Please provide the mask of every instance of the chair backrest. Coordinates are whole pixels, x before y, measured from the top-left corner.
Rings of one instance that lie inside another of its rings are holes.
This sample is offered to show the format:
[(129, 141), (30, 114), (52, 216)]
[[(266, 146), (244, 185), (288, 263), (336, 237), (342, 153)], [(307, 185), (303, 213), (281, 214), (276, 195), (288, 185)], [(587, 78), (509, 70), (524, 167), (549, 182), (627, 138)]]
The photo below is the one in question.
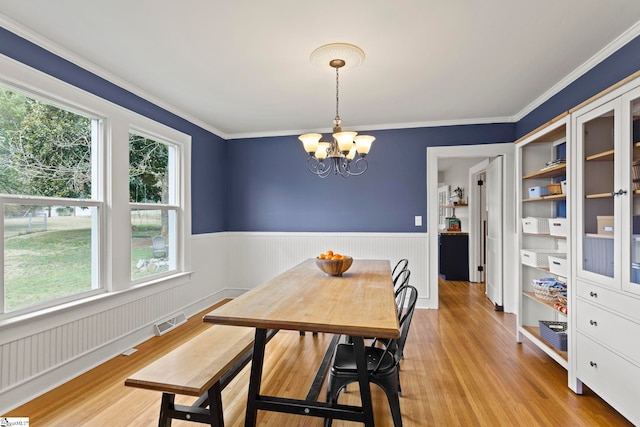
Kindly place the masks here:
[(154, 249), (164, 249), (165, 244), (164, 242), (164, 238), (161, 236), (156, 236), (152, 238), (152, 245)]
[(399, 363), (402, 357), (404, 346), (406, 342), (415, 308), (418, 295), (417, 289), (413, 286), (407, 284), (401, 289), (398, 290), (404, 294), (404, 312), (400, 320), (400, 326), (401, 334), (397, 341), (397, 347), (394, 356), (396, 360), (396, 363)]
[(407, 269), (408, 267), (408, 260), (406, 259), (400, 259), (395, 266), (392, 271), (392, 276), (394, 283), (396, 282), (399, 275), (402, 271)]
[(406, 284), (408, 284), (410, 274), (410, 270), (406, 269), (404, 269), (396, 276), (393, 282), (394, 288), (394, 292), (401, 287)]
[(406, 290), (402, 292), (398, 292), (406, 285), (408, 285), (410, 276), (410, 270), (404, 268), (397, 277), (394, 283), (394, 290), (398, 312), (398, 319), (400, 320), (404, 312), (404, 308), (405, 296)]
[[(417, 300), (418, 292), (416, 288), (407, 284), (396, 291), (396, 302), (399, 296), (402, 300), (402, 305), (404, 308), (404, 313), (399, 321), (400, 331), (400, 337), (392, 340), (386, 345), (385, 353), (392, 353), (396, 366), (400, 362), (409, 331)], [(376, 373), (385, 358), (384, 356), (379, 359), (378, 365), (374, 368), (373, 373)]]

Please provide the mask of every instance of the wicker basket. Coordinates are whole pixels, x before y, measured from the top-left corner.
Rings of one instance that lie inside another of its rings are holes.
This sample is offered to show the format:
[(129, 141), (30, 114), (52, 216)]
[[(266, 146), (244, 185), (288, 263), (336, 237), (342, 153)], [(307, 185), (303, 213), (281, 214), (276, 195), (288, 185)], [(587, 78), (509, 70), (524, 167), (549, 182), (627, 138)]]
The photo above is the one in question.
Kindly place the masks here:
[(532, 282), (532, 286), (534, 291), (535, 296), (541, 299), (552, 301), (558, 300), (558, 296), (559, 292), (566, 291), (566, 288), (562, 288), (549, 286), (549, 283), (547, 282), (534, 279)]
[(558, 292), (557, 296), (557, 300), (561, 303), (565, 305), (566, 305), (568, 300), (566, 295), (561, 294), (564, 292), (560, 291), (562, 292)]
[(562, 290), (554, 288), (547, 286), (542, 286), (533, 284), (534, 293), (536, 297), (546, 300), (552, 301), (553, 300), (557, 300), (557, 294)]
[(555, 195), (562, 194), (562, 190), (561, 183), (553, 183), (547, 185), (547, 188), (550, 195)]

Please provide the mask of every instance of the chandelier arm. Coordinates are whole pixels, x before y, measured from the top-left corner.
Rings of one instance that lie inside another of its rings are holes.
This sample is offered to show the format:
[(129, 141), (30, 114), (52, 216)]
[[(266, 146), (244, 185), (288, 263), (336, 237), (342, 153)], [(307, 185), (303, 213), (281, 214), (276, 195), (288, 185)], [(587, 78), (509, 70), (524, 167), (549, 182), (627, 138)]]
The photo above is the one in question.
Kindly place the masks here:
[(331, 165), (327, 166), (324, 161), (320, 161), (314, 157), (310, 156), (307, 160), (307, 166), (309, 171), (314, 174), (322, 178), (327, 177), (330, 173), (332, 168)]
[[(352, 161), (350, 166), (354, 166), (356, 168), (353, 168), (349, 167), (349, 174), (355, 176), (361, 175), (362, 174), (366, 171), (368, 167), (368, 163), (366, 159), (363, 157), (359, 157), (354, 161)], [(355, 172), (352, 170), (355, 169)]]
[(340, 175), (344, 178), (349, 178), (347, 177), (351, 176), (349, 163), (348, 159), (344, 158), (336, 158), (335, 161), (335, 169), (336, 167), (335, 173)]

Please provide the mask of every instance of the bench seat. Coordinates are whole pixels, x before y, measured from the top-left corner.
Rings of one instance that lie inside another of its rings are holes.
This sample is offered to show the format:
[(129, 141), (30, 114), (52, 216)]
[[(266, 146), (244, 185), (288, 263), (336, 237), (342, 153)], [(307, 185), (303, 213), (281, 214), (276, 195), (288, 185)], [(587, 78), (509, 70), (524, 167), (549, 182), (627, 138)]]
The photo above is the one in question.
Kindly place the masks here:
[(191, 339), (179, 347), (148, 365), (131, 376), (125, 381), (125, 385), (133, 387), (193, 396), (201, 396), (214, 384), (237, 362), (252, 348), (255, 332), (255, 328), (223, 325), (215, 325)]
[[(242, 369), (251, 360), (255, 333), (255, 328), (223, 325), (215, 325), (148, 365), (125, 380), (126, 386), (159, 391), (163, 391), (159, 420), (159, 427), (170, 427), (172, 419), (177, 419), (209, 424), (216, 427), (224, 426), (221, 396), (221, 391)], [(200, 397), (190, 406), (174, 404), (176, 394)], [(276, 329), (268, 332), (268, 340), (276, 334)]]

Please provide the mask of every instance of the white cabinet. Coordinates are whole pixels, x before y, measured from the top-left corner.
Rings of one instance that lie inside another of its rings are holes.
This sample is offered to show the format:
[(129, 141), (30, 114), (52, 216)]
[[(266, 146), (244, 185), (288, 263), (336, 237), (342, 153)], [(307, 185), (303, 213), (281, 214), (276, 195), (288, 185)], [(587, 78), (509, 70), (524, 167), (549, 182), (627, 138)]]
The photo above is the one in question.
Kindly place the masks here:
[(575, 249), (573, 268), (576, 291), (573, 295), (575, 340), (572, 344), (575, 349), (574, 368), (578, 379), (589, 386), (634, 423), (640, 423), (640, 409), (637, 404), (640, 400), (640, 299), (640, 80), (637, 79), (619, 87), (597, 100), (573, 112), (571, 121), (575, 167), (572, 204), (575, 214), (572, 232), (572, 245)]
[[(571, 185), (561, 185), (568, 175), (570, 168), (570, 161), (567, 157), (568, 123), (569, 115), (565, 114), (544, 127), (520, 139), (516, 144), (516, 177), (517, 217), (520, 222), (517, 241), (520, 260), (518, 271), (519, 296), (518, 300), (517, 341), (521, 341), (526, 337), (564, 367), (569, 368), (570, 351), (560, 351), (542, 337), (539, 326), (539, 321), (570, 322), (566, 312), (572, 308), (567, 306), (567, 298), (555, 298), (536, 291), (534, 284), (535, 279), (552, 278), (565, 283), (571, 293), (570, 275), (567, 267), (570, 263), (570, 249), (568, 241), (570, 215), (567, 204), (567, 189)], [(569, 375), (570, 388), (575, 383)], [(550, 261), (553, 265), (553, 273), (550, 268)]]

